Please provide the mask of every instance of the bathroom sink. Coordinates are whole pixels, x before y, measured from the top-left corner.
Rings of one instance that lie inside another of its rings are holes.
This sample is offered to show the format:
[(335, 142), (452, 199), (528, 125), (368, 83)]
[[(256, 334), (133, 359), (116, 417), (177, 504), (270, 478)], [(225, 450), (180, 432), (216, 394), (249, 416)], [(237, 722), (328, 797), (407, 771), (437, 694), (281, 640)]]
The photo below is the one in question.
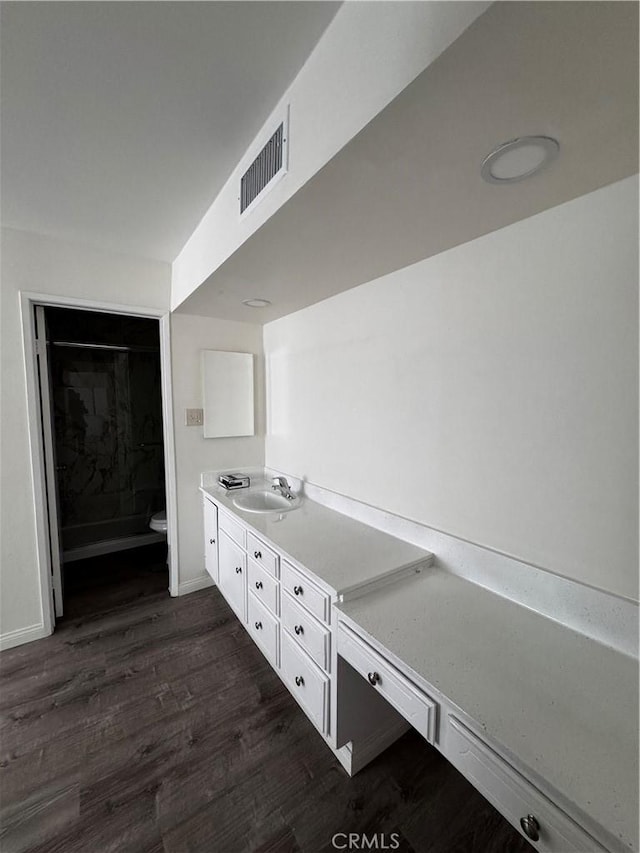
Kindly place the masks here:
[(282, 495), (274, 491), (264, 490), (252, 491), (238, 496), (233, 499), (233, 504), (238, 508), (244, 511), (258, 513), (283, 512), (289, 511), (299, 506), (301, 502), (301, 497), (296, 497), (292, 500), (287, 499)]

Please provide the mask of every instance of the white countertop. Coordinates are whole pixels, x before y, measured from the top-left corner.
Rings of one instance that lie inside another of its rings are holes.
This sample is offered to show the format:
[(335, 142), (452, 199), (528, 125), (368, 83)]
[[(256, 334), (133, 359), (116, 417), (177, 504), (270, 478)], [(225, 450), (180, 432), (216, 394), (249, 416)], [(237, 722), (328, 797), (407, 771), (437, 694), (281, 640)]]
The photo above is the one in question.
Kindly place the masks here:
[[(306, 568), (316, 576), (329, 591), (339, 594), (412, 565), (427, 565), (432, 557), (431, 553), (305, 498), (300, 506), (285, 513), (260, 514), (243, 511), (233, 504), (233, 499), (247, 490), (228, 491), (217, 485), (200, 486), (201, 491), (223, 509), (238, 517), (244, 525), (291, 560)], [(270, 488), (269, 484), (252, 481), (252, 488)]]
[(638, 665), (637, 661), (465, 580), (440, 570), (430, 570), (339, 606), (341, 612), (420, 679), (431, 685), (477, 722), (489, 741), (533, 772), (528, 776), (542, 787), (543, 779), (554, 790), (557, 805), (573, 804), (633, 851), (638, 850)]

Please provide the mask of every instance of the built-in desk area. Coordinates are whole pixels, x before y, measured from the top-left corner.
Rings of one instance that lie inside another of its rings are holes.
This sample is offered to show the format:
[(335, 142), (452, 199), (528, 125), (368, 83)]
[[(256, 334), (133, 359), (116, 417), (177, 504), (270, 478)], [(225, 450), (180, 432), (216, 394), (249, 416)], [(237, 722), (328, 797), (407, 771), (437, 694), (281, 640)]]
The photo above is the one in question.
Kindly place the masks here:
[(539, 850), (548, 853), (627, 853), (638, 850), (638, 703), (637, 608), (633, 603), (550, 574), (509, 557), (429, 529), (311, 485), (292, 481), (295, 498), (289, 511), (251, 511), (254, 502), (266, 502), (272, 490), (271, 471), (246, 469), (252, 488), (232, 493), (219, 487), (215, 473), (202, 475), (206, 571), (344, 768), (354, 775), (411, 726), (439, 751)]
[[(378, 664), (390, 667), (390, 677), (404, 676), (438, 706), (434, 744), (513, 824), (539, 838), (531, 843), (540, 850), (638, 850), (638, 661), (455, 575), (431, 567), (418, 575), (338, 606), (337, 652), (371, 681), (370, 690), (384, 693), (388, 680)], [(402, 700), (394, 702), (393, 693), (386, 697), (403, 714)], [(532, 815), (539, 828), (527, 820)]]

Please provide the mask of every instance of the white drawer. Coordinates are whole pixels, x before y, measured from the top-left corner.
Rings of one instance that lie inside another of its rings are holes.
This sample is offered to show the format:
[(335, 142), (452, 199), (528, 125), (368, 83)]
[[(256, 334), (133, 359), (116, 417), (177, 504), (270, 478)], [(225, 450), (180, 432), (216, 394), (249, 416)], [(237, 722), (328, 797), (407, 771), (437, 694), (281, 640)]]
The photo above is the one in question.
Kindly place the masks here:
[(316, 663), (325, 670), (329, 671), (330, 651), (330, 631), (305, 610), (287, 593), (283, 593), (281, 603), (281, 623), (289, 632), (298, 644), (302, 646)]
[(248, 556), (269, 571), (274, 577), (278, 578), (278, 564), (279, 560), (278, 555), (262, 542), (251, 532), (247, 530), (247, 546)]
[(248, 587), (250, 592), (267, 606), (273, 613), (277, 615), (279, 610), (279, 584), (276, 579), (260, 565), (256, 563), (253, 559), (248, 559)]
[(299, 604), (308, 609), (311, 613), (324, 622), (329, 622), (330, 597), (317, 587), (305, 576), (283, 559), (281, 570), (281, 582), (282, 590), (290, 593)]
[(262, 650), (273, 666), (278, 667), (279, 623), (273, 616), (256, 598), (250, 591), (248, 597), (248, 619), (247, 626), (249, 633)]
[(575, 853), (604, 853), (604, 848), (511, 766), (454, 716), (449, 716), (448, 723), (446, 756), (465, 776), (524, 836), (528, 837), (521, 824), (521, 820), (531, 815), (539, 826), (537, 840), (530, 838), (535, 849), (552, 853), (575, 851)]
[(304, 709), (309, 717), (322, 734), (326, 733), (328, 721), (329, 693), (329, 679), (297, 645), (295, 641), (284, 631), (281, 631), (281, 667), (282, 675), (291, 692)]
[(379, 693), (430, 743), (434, 743), (436, 738), (436, 726), (437, 704), (387, 661), (345, 624), (340, 622), (338, 626), (337, 648), (338, 654), (363, 676), (367, 679), (374, 689)]
[(218, 527), (223, 530), (236, 542), (244, 549), (246, 548), (246, 530), (236, 519), (222, 510), (220, 510), (218, 516)]

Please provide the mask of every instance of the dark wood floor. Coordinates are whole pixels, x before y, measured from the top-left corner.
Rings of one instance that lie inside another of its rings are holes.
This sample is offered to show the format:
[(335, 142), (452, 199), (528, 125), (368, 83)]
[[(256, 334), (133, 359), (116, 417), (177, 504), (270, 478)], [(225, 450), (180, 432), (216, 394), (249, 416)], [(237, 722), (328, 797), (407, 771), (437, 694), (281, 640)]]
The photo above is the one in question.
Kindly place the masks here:
[(436, 751), (411, 731), (352, 780), (348, 777), (238, 622), (216, 589), (208, 589), (176, 600), (168, 597), (161, 556), (128, 552), (73, 570), (67, 578), (67, 614), (52, 637), (4, 652), (0, 657), (2, 676), (0, 702), (2, 824), (0, 850), (4, 853), (229, 853), (240, 851), (271, 853), (331, 851), (334, 833), (383, 833), (389, 847), (396, 832), (400, 851), (443, 853), (531, 853), (531, 848)]

